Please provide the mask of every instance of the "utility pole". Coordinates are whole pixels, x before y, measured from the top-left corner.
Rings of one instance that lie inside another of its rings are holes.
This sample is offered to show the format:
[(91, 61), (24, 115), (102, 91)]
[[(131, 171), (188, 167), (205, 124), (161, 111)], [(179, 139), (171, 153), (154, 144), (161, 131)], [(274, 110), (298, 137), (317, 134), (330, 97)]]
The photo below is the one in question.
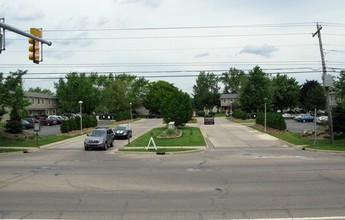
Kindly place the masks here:
[(320, 52), (321, 56), (322, 68), (323, 73), (322, 75), (323, 85), (325, 89), (326, 102), (328, 114), (328, 123), (330, 139), (330, 143), (333, 144), (334, 144), (333, 124), (332, 115), (332, 110), (330, 101), (329, 90), (332, 85), (332, 80), (328, 80), (332, 77), (327, 75), (327, 72), (325, 63), (324, 54), (321, 36), (321, 31), (322, 27), (317, 22), (316, 26), (317, 30), (312, 36), (313, 37), (318, 36), (319, 42)]

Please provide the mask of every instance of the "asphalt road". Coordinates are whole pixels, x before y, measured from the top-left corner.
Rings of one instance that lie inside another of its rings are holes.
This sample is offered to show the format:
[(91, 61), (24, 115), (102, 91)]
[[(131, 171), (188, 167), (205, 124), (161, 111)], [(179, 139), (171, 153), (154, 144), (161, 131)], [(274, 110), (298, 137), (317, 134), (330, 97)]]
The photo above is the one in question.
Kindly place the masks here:
[[(127, 140), (116, 141), (114, 148), (105, 151), (83, 151), (83, 136), (49, 146), (32, 153), (0, 155), (0, 218), (7, 219), (267, 219), (271, 218), (290, 219), (345, 219), (345, 154), (303, 151), (292, 148), (272, 137), (238, 124), (233, 123), (221, 118), (216, 118), (216, 125), (199, 125), (210, 147), (202, 151), (191, 153), (166, 155), (122, 153), (115, 150)], [(146, 119), (133, 123), (134, 138), (154, 127), (162, 124), (160, 119)]]

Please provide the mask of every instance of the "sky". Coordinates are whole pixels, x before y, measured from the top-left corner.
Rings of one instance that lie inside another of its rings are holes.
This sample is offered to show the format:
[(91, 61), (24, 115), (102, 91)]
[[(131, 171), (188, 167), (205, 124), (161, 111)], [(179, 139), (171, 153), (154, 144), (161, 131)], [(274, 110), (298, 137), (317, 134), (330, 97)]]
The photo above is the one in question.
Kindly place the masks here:
[(247, 73), (257, 65), (273, 77), (276, 73), (287, 74), (302, 84), (307, 80), (316, 80), (321, 82), (322, 68), (318, 37), (311, 35), (317, 31), (316, 22), (322, 26), (321, 34), (327, 69), (327, 73), (335, 77), (339, 75), (340, 70), (344, 69), (345, 59), (345, 0), (291, 0), (287, 1), (275, 0), (97, 0), (2, 0), (0, 4), (0, 17), (8, 25), (27, 32), (32, 27), (43, 28), (43, 39), (52, 42), (51, 46), (43, 45), (43, 61), (37, 65), (28, 59), (28, 44), (27, 37), (5, 30), (5, 49), (0, 55), (0, 71), (6, 75), (19, 69), (29, 71), (23, 78), (25, 89), (38, 87), (55, 91), (53, 84), (71, 72), (106, 74), (110, 73), (117, 74), (126, 73), (140, 77), (144, 77), (150, 81), (164, 80), (170, 82), (183, 91), (192, 94), (198, 74), (203, 71), (220, 75), (232, 68), (243, 70)]

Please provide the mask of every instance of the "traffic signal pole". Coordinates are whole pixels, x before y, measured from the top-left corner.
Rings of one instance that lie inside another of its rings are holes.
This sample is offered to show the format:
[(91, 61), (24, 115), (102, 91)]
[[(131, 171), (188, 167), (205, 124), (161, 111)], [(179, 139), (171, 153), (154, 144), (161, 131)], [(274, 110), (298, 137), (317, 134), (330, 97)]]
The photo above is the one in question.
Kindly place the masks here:
[(0, 22), (0, 27), (7, 30), (11, 31), (23, 36), (34, 39), (35, 40), (48, 45), (49, 46), (53, 45), (52, 44), (52, 42), (50, 41), (45, 40), (36, 36), (26, 32), (18, 29), (9, 25), (5, 24), (4, 22)]

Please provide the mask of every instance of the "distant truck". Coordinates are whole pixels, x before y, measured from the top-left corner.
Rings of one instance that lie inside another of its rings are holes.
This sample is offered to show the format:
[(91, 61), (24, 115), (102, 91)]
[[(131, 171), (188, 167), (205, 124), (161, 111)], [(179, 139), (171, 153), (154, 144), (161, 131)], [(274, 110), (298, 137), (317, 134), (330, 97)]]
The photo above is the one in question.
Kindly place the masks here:
[(206, 115), (204, 118), (204, 122), (205, 126), (207, 124), (214, 124), (214, 119), (213, 115)]

